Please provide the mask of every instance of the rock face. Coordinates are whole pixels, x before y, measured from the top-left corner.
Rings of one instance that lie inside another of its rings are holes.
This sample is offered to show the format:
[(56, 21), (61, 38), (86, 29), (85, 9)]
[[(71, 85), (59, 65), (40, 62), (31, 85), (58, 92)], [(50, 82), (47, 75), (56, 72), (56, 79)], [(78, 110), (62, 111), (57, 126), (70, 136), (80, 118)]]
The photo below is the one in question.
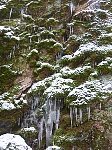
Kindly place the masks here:
[(0, 135), (8, 132), (20, 134), (34, 150), (41, 150), (57, 148), (59, 147), (65, 150), (84, 149), (82, 150), (93, 149), (104, 149), (112, 147), (111, 144), (109, 132), (111, 133), (111, 119), (112, 107), (111, 103), (112, 95), (112, 35), (112, 15), (111, 0), (31, 0), (1, 0), (0, 3), (0, 80)]
[(31, 150), (33, 149), (29, 147), (25, 142), (25, 141), (21, 136), (7, 133), (8, 134), (4, 134), (0, 136), (0, 150), (5, 150), (3, 149), (11, 150), (9, 149), (13, 150), (17, 149), (18, 150)]

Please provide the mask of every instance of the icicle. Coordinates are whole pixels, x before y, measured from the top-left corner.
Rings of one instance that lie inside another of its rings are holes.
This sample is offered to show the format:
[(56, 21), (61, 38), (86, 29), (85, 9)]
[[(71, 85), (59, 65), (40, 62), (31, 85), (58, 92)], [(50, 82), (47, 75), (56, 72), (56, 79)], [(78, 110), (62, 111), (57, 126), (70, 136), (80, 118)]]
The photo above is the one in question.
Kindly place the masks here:
[(74, 32), (74, 30), (73, 25), (71, 25), (69, 26), (70, 30), (70, 34), (71, 36)]
[(38, 119), (36, 117), (37, 112), (38, 108), (37, 105), (38, 107), (38, 103), (39, 99), (38, 96), (35, 96), (30, 100), (31, 104), (30, 110), (25, 113), (24, 114), (24, 121), (22, 125), (20, 126), (24, 127), (28, 127), (33, 124), (35, 124), (36, 125), (38, 121)]
[(55, 98), (54, 110), (56, 110), (57, 105), (56, 107), (56, 105), (57, 99)]
[(38, 138), (38, 146), (40, 149), (40, 145), (41, 143), (40, 138)]
[(31, 50), (31, 46), (29, 45), (28, 49)]
[(73, 145), (72, 150), (75, 150), (75, 147)]
[(24, 126), (27, 127), (27, 122), (25, 118), (24, 121), (23, 128)]
[(24, 11), (25, 9), (25, 14), (28, 14), (28, 7), (25, 7)]
[(79, 111), (80, 115), (80, 123), (82, 123), (82, 109), (80, 107)]
[(18, 121), (18, 126), (22, 125), (21, 124), (21, 118), (19, 118)]
[(11, 8), (9, 16), (9, 21), (10, 21), (12, 14), (12, 10), (14, 9)]
[(22, 129), (24, 126), (22, 121), (21, 126)]
[(72, 34), (72, 29), (71, 28), (72, 28), (70, 24), (70, 35)]
[(53, 131), (53, 123), (52, 121), (50, 127), (51, 130), (50, 135), (52, 139)]
[(63, 38), (63, 42), (65, 42), (64, 36)]
[(70, 11), (71, 15), (72, 15), (74, 7), (72, 0), (70, 3)]
[(36, 30), (36, 26), (34, 24), (33, 29), (35, 33)]
[(78, 119), (76, 118), (78, 118), (77, 115), (77, 107), (75, 107), (75, 111), (76, 123)]
[(56, 112), (56, 131), (58, 129), (59, 125), (60, 112), (60, 107)]
[(51, 101), (49, 104), (50, 110), (49, 108), (50, 111), (48, 113), (48, 119), (47, 124), (49, 127), (50, 136), (52, 134), (52, 130), (51, 127), (52, 129), (52, 124), (53, 120), (52, 119), (51, 106)]
[(90, 105), (88, 108), (88, 121), (90, 119), (91, 115)]
[(46, 126), (46, 146), (47, 148), (50, 144), (51, 138), (51, 130), (49, 124)]
[(32, 99), (31, 104), (31, 110), (33, 110), (33, 104), (34, 104)]
[(44, 118), (42, 118), (39, 125), (39, 134), (38, 135), (39, 147), (40, 149), (41, 140), (42, 142), (43, 132), (43, 128), (44, 122)]
[(60, 59), (62, 57), (61, 53), (57, 53), (56, 57), (56, 61)]
[(46, 108), (44, 116), (45, 120), (46, 135), (46, 146), (50, 146), (49, 145), (51, 142), (51, 140), (53, 132), (53, 123), (55, 123), (56, 130), (57, 128), (58, 130), (59, 123), (60, 111), (60, 107), (57, 106), (57, 100), (55, 97), (55, 101), (53, 98), (53, 100), (47, 99), (46, 104)]
[(87, 107), (88, 116), (88, 120), (90, 120), (90, 106)]
[(38, 95), (37, 98), (35, 95), (33, 105), (33, 110), (35, 110), (38, 105), (39, 97), (38, 99)]
[(92, 150), (92, 147), (90, 147), (89, 150)]
[(72, 32), (71, 30), (72, 34), (74, 33), (74, 29), (72, 25)]
[(12, 56), (16, 56), (15, 55), (16, 46), (13, 46)]
[(72, 107), (70, 107), (70, 113), (71, 125), (71, 129), (73, 125), (73, 114)]
[(25, 10), (21, 9), (21, 20), (25, 20), (23, 18), (24, 11)]
[(51, 102), (48, 98), (46, 102), (46, 103), (45, 107), (46, 106), (45, 114), (44, 115), (45, 121), (46, 135), (46, 146), (48, 147), (50, 143), (52, 134), (52, 130), (53, 126), (51, 112)]

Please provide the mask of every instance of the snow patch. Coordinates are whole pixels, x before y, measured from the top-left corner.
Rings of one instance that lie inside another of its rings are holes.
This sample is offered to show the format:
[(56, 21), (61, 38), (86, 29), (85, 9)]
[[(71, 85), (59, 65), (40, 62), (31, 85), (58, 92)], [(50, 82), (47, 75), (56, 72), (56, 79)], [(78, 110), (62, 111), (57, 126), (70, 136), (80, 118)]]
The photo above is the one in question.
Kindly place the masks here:
[(31, 150), (33, 149), (29, 147), (25, 142), (25, 141), (21, 136), (7, 133), (8, 134), (1, 135), (0, 138), (0, 150), (5, 150), (3, 149), (11, 150), (9, 149), (13, 150), (17, 149), (18, 150)]
[(53, 145), (55, 146), (50, 146), (45, 150), (60, 150), (61, 148), (57, 146)]

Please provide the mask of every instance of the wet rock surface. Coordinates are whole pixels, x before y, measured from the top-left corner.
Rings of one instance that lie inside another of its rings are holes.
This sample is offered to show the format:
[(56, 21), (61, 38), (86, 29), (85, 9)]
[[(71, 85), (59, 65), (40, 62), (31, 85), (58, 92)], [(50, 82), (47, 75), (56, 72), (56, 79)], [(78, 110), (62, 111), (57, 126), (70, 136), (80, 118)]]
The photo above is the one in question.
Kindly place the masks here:
[(112, 116), (112, 54), (111, 35), (112, 21), (111, 0), (62, 0), (56, 0), (46, 1), (40, 0), (36, 1), (27, 0), (23, 1), (9, 0), (1, 0), (0, 5), (0, 86), (0, 134), (10, 133), (15, 134), (20, 134), (25, 139), (27, 144), (35, 150), (54, 149), (77, 150), (101, 150), (106, 149), (110, 150), (112, 146), (112, 122), (111, 124)]

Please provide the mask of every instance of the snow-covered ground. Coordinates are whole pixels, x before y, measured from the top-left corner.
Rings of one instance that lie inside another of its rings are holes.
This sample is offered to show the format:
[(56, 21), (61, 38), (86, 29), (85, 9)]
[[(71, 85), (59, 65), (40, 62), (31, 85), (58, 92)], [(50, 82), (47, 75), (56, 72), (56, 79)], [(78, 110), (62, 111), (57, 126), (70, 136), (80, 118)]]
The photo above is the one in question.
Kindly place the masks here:
[(60, 147), (56, 146), (50, 146), (45, 150), (60, 150)]
[(0, 136), (0, 150), (31, 150), (33, 149), (29, 147), (25, 142), (25, 141), (21, 136), (7, 133), (8, 134), (4, 134)]

